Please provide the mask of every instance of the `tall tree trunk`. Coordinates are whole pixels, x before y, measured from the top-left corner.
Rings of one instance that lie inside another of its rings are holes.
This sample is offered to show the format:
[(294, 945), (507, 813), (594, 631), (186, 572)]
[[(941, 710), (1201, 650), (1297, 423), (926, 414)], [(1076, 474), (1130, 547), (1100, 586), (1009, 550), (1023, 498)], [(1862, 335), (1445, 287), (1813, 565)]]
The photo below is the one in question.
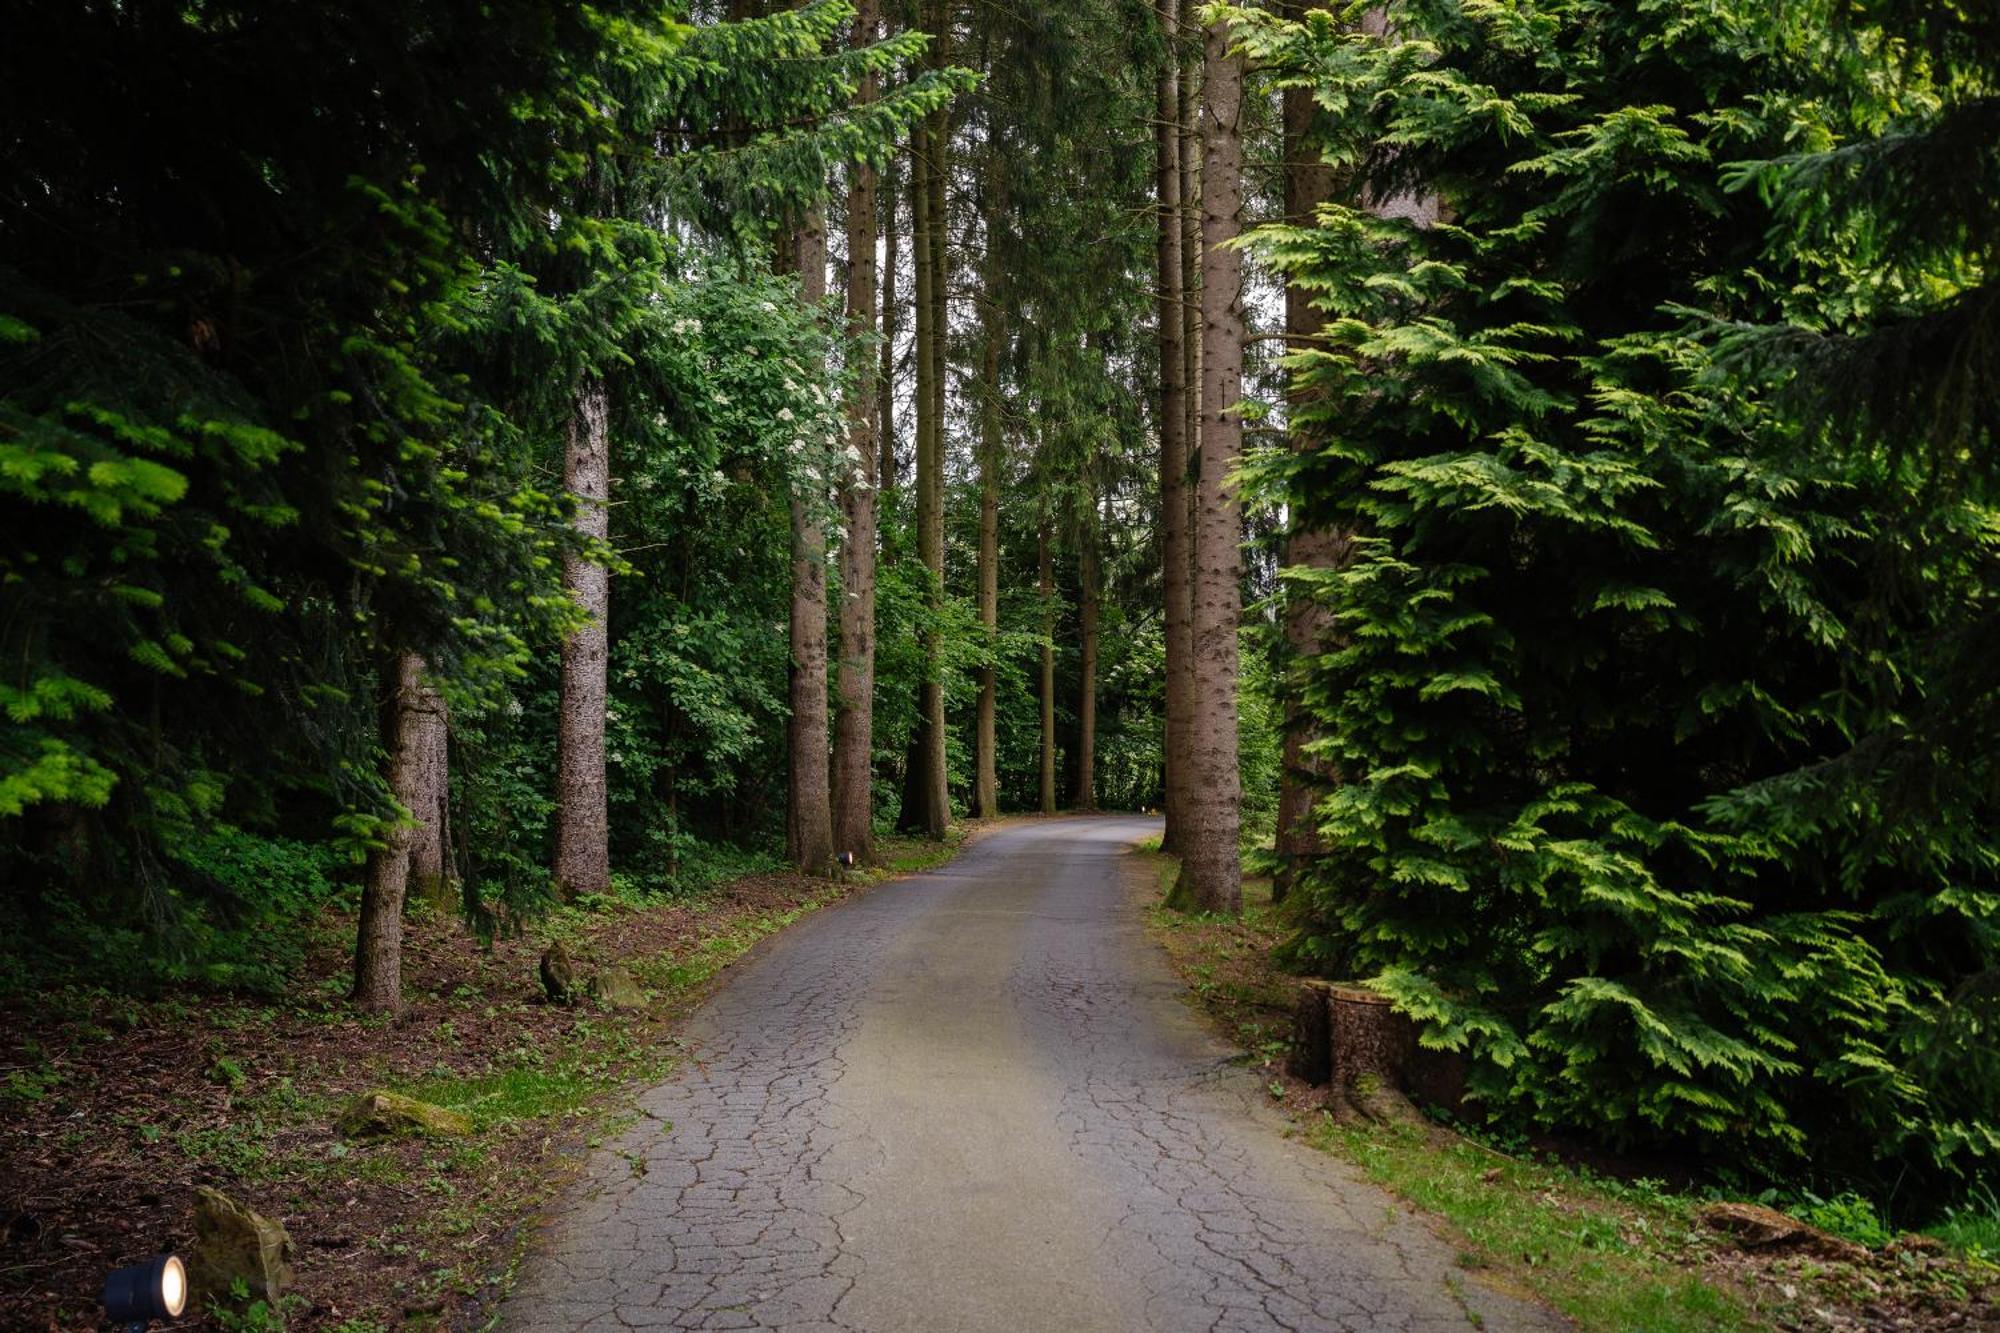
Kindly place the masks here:
[[(1176, 826), (1185, 827), (1188, 793), (1192, 786), (1191, 731), (1195, 705), (1193, 651), (1192, 590), (1194, 488), (1190, 480), (1200, 435), (1202, 318), (1200, 306), (1201, 264), (1200, 168), (1201, 154), (1199, 91), (1201, 66), (1198, 58), (1186, 59), (1179, 69), (1179, 152), (1181, 217), (1183, 398), (1184, 406), (1183, 440), (1188, 464), (1182, 483), (1184, 506), (1180, 518), (1186, 529), (1187, 572), (1183, 576), (1189, 599), (1183, 635), (1182, 710), (1189, 721), (1177, 750), (1183, 773), (1177, 784), (1181, 807), (1169, 818), (1163, 849), (1178, 852), (1183, 842)], [(1183, 38), (1201, 35), (1184, 2), (1181, 15)]]
[[(997, 595), (1000, 470), (1002, 465), (1002, 427), (1000, 393), (1001, 324), (998, 289), (1000, 277), (994, 236), (1001, 216), (999, 158), (995, 152), (989, 158), (985, 213), (987, 255), (982, 312), (981, 428), (978, 467), (980, 495), (977, 585), (977, 612), (989, 655), (998, 649)], [(997, 672), (990, 659), (980, 670), (977, 702), (974, 813), (983, 819), (997, 816)]]
[[(930, 387), (934, 373), (931, 288), (933, 276), (930, 260), (930, 194), (928, 182), (931, 160), (928, 124), (920, 125), (912, 137), (910, 181), (912, 228), (914, 397), (913, 401), (914, 521), (919, 530), (919, 560), (923, 558), (922, 530), (927, 522), (929, 489), (935, 480), (928, 459), (934, 398)], [(927, 824), (927, 711), (922, 680), (918, 681), (916, 717), (906, 755), (903, 789), (897, 826), (902, 833), (924, 830)]]
[[(1305, 663), (1325, 649), (1331, 616), (1309, 591), (1290, 585), (1283, 595), (1287, 663), (1282, 685), (1283, 739), (1275, 844), (1279, 864), (1273, 879), (1273, 899), (1283, 900), (1291, 890), (1300, 860), (1321, 851), (1312, 805), (1333, 779), (1327, 765), (1307, 752), (1318, 733), (1311, 717), (1300, 705), (1300, 673)], [(1318, 207), (1332, 198), (1336, 175), (1317, 149), (1313, 128), (1318, 111), (1310, 89), (1291, 88), (1283, 96), (1284, 213), (1288, 223), (1309, 226)], [(1348, 545), (1344, 534), (1318, 525), (1295, 503), (1289, 513), (1283, 564), (1292, 568), (1331, 569), (1342, 559)], [(1304, 288), (1288, 283), (1284, 296), (1289, 350), (1304, 350), (1325, 322)], [(1288, 380), (1289, 447), (1296, 453), (1310, 453), (1318, 446), (1310, 396), (1301, 386)], [(1328, 0), (1295, 0), (1289, 7), (1295, 14), (1327, 5)]]
[[(1202, 241), (1200, 184), (1202, 150), (1199, 97), (1200, 65), (1198, 60), (1182, 67), (1179, 92), (1181, 141), (1180, 150), (1182, 242), (1182, 342), (1185, 365), (1185, 393), (1186, 421), (1183, 438), (1191, 458), (1200, 441), (1201, 397), (1202, 312), (1200, 302), (1202, 279)], [(1191, 520), (1193, 500), (1192, 487), (1185, 487)], [(1192, 563), (1192, 530), (1190, 526), (1190, 559)]]
[(1098, 550), (1099, 533), (1095, 513), (1094, 479), (1085, 477), (1092, 489), (1085, 494), (1088, 519), (1078, 525), (1079, 632), (1078, 741), (1076, 760), (1076, 809), (1096, 811), (1095, 768), (1100, 607), (1100, 566)]
[[(384, 834), (383, 845), (369, 854), (360, 909), (355, 957), (353, 999), (358, 1008), (369, 1013), (395, 1013), (402, 1008), (401, 974), (402, 916), (409, 878), (413, 825), (409, 819), (400, 819)], [(392, 797), (414, 816), (421, 795), (426, 723), (422, 658), (413, 652), (397, 653), (386, 676), (390, 694), (382, 710), (382, 738), (387, 757), (387, 781)]]
[(898, 324), (897, 288), (899, 249), (897, 176), (893, 159), (879, 191), (884, 248), (881, 276), (880, 322), (881, 328), (880, 368), (878, 384), (879, 402), (877, 420), (880, 454), (878, 473), (879, 491), (882, 497), (880, 512), (888, 516), (894, 507), (890, 500), (899, 484), (895, 421), (896, 347)]
[[(946, 400), (947, 285), (949, 277), (947, 236), (948, 112), (935, 112), (924, 136), (928, 157), (922, 179), (925, 216), (919, 241), (919, 258), (931, 271), (918, 300), (929, 307), (927, 345), (929, 362), (927, 428), (919, 456), (918, 499), (918, 552), (930, 578), (930, 607), (935, 614), (942, 611), (945, 550), (943, 515), (944, 416)], [(925, 673), (920, 700), (922, 719), (919, 777), (923, 828), (930, 837), (942, 838), (950, 823), (948, 787), (942, 637), (932, 632), (925, 639)], [(946, 3), (930, 6), (933, 62), (940, 67), (949, 62), (949, 15)]]
[(1055, 659), (1054, 640), (1056, 622), (1052, 555), (1048, 520), (1044, 514), (1038, 533), (1038, 559), (1039, 591), (1043, 612), (1043, 642), (1041, 648), (1040, 691), (1041, 737), (1040, 760), (1040, 808), (1043, 814), (1054, 814), (1057, 809), (1056, 780)]
[(1234, 913), (1241, 908), (1240, 793), (1236, 700), (1240, 598), (1242, 513), (1239, 500), (1227, 477), (1241, 459), (1242, 423), (1235, 410), (1241, 396), (1243, 325), (1241, 256), (1232, 243), (1241, 232), (1241, 115), (1243, 67), (1225, 23), (1216, 23), (1207, 33), (1204, 64), (1203, 265), (1202, 307), (1203, 323), (1201, 430), (1197, 466), (1191, 597), (1195, 701), (1190, 737), (1190, 778), (1177, 898), (1200, 910)]
[(1186, 748), (1193, 704), (1189, 631), (1188, 417), (1183, 266), (1180, 58), (1178, 54), (1179, 0), (1160, 0), (1161, 31), (1168, 44), (1156, 87), (1157, 312), (1161, 386), (1160, 423), (1160, 534), (1165, 652), (1164, 847), (1176, 848), (1187, 768)]
[[(831, 873), (834, 853), (829, 785), (828, 666), (826, 586), (826, 535), (823, 527), (824, 479), (810, 476), (794, 479), (791, 501), (792, 587), (790, 610), (790, 719), (788, 734), (787, 852), (794, 866), (808, 874)], [(823, 215), (813, 209), (793, 235), (794, 253), (802, 300), (816, 310), (825, 298), (826, 235)]]
[(420, 681), (412, 719), (417, 769), (409, 807), (415, 822), (410, 834), (409, 861), (410, 893), (441, 911), (455, 911), (459, 904), (450, 855), (449, 794), (449, 709), (443, 695), (426, 681)]
[[(607, 695), (609, 575), (605, 566), (574, 551), (563, 557), (563, 586), (589, 616), (587, 622), (565, 640), (561, 651), (554, 876), (557, 894), (565, 899), (609, 890), (610, 872), (605, 743)], [(608, 389), (601, 379), (590, 375), (579, 385), (567, 431), (563, 482), (576, 504), (577, 531), (600, 542), (608, 539), (610, 460)]]
[[(872, 703), (874, 675), (876, 520), (877, 489), (874, 387), (865, 374), (856, 378), (848, 406), (850, 458), (840, 489), (846, 532), (841, 555), (840, 658), (834, 738), (832, 838), (837, 849), (852, 853), (858, 863), (872, 862)], [(847, 204), (847, 314), (851, 336), (864, 336), (875, 329), (877, 184), (874, 169), (864, 164), (853, 167)], [(858, 48), (876, 40), (880, 0), (860, 0), (851, 41)], [(872, 74), (863, 81), (859, 100), (872, 101), (876, 92)]]

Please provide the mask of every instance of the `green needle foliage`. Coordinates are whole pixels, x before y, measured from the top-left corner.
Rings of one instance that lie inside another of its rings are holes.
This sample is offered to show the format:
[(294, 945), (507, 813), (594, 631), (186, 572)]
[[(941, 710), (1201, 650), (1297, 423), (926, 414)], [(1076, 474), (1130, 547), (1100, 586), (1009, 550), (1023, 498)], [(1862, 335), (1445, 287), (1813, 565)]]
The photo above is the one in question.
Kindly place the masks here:
[[(1318, 397), (1304, 423), (1328, 442), (1312, 457), (1265, 460), (1260, 484), (1357, 542), (1344, 568), (1290, 572), (1296, 594), (1325, 597), (1339, 642), (1305, 669), (1305, 699), (1343, 781), (1317, 811), (1328, 850), (1305, 870), (1299, 957), (1323, 973), (1366, 978), (1420, 1022), (1425, 1043), (1466, 1053), (1472, 1094), (1491, 1115), (1773, 1173), (1813, 1169), (1874, 1188), (1989, 1170), (2000, 1149), (2000, 1064), (1993, 1059), (2000, 892), (1993, 850), (1992, 703), (1973, 686), (1965, 651), (1992, 624), (1995, 520), (1989, 413), (1962, 418), (1964, 355), (1911, 380), (1896, 357), (1964, 336), (1990, 272), (1992, 148), (1964, 138), (1964, 117), (1990, 114), (1994, 48), (1968, 19), (1897, 32), (1898, 7), (1842, 6), (1844, 32), (1737, 4), (1417, 0), (1385, 39), (1321, 14), (1298, 26), (1240, 12), (1253, 54), (1317, 93), (1355, 192), (1309, 226), (1263, 228), (1260, 250), (1328, 312), (1325, 342), (1290, 359)], [(1874, 386), (1800, 410), (1806, 380), (1852, 380), (1841, 362), (1868, 364)], [(1946, 220), (1916, 187), (1953, 151), (1987, 174), (1942, 186)], [(1426, 228), (1364, 201), (1437, 197), (1445, 220)], [(1905, 53), (1898, 86), (1872, 84), (1890, 47)], [(1924, 725), (1946, 699), (1968, 710)]]

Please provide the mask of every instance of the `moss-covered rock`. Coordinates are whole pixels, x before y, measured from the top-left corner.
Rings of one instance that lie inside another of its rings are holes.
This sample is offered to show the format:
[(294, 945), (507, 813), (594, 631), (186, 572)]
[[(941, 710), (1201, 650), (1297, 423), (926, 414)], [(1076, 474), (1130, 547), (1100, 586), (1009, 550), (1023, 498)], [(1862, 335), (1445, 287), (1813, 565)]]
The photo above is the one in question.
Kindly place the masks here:
[(591, 994), (599, 1003), (608, 1007), (621, 1009), (642, 1008), (647, 1003), (644, 991), (629, 971), (620, 966), (610, 966), (599, 971), (592, 979), (590, 985)]
[(415, 1134), (460, 1137), (474, 1133), (473, 1121), (464, 1114), (402, 1095), (378, 1089), (365, 1092), (352, 1099), (342, 1111), (337, 1122), (340, 1132), (349, 1137), (365, 1137)]
[[(213, 1188), (199, 1187), (195, 1210), (195, 1238), (186, 1263), (191, 1294), (201, 1310), (236, 1310), (262, 1300), (270, 1318), (279, 1318), (281, 1292), (293, 1284), (293, 1243), (282, 1226)], [(234, 1294), (239, 1281), (247, 1294), (240, 1299)]]

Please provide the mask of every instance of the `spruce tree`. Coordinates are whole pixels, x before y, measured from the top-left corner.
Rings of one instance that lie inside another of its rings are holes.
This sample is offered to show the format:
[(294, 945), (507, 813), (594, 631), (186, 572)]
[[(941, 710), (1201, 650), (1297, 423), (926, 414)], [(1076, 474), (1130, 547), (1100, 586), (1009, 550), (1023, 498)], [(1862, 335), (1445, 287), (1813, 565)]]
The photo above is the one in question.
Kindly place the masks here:
[[(1989, 798), (1975, 787), (1921, 809), (1870, 794), (1833, 816), (1819, 797), (1830, 774), (1912, 713), (1942, 680), (1928, 644), (1991, 605), (1977, 541), (1908, 542), (1913, 522), (1945, 514), (1945, 532), (1978, 532), (1993, 511), (1970, 487), (1939, 508), (1928, 468), (1881, 435), (1832, 450), (1821, 422), (1744, 372), (1716, 325), (1825, 329), (1866, 289), (1827, 279), (1825, 261), (1782, 243), (1787, 207), (1740, 186), (1750, 161), (1783, 162), (1813, 77), (1783, 26), (1747, 12), (1552, 4), (1530, 25), (1499, 8), (1417, 3), (1399, 11), (1396, 36), (1236, 11), (1251, 53), (1340, 111), (1330, 153), (1355, 173), (1351, 193), (1313, 224), (1265, 227), (1261, 249), (1325, 314), (1324, 345), (1292, 356), (1322, 448), (1267, 472), (1306, 521), (1356, 532), (1355, 558), (1343, 568), (1293, 571), (1324, 597), (1337, 642), (1301, 664), (1302, 697), (1344, 782), (1317, 806), (1321, 848), (1297, 868), (1306, 921), (1294, 951), (1317, 971), (1367, 981), (1420, 1023), (1425, 1043), (1465, 1053), (1474, 1102), (1490, 1114), (1636, 1144), (1710, 1151), (1751, 1169), (1791, 1170), (1809, 1149), (1817, 1170), (1880, 1186), (1901, 1172), (1968, 1173), (1999, 1149), (1994, 1076), (1973, 998), (1995, 964)], [(1435, 189), (1444, 211), (1436, 226), (1369, 204)], [(1874, 577), (1906, 562), (1911, 576), (1885, 601)]]

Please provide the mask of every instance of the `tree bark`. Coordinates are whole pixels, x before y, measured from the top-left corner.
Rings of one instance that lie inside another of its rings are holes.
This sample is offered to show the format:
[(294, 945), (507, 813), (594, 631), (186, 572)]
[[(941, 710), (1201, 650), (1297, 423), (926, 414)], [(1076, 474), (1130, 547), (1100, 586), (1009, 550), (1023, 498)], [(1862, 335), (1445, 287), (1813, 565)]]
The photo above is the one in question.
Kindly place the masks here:
[(1040, 769), (1040, 808), (1043, 814), (1055, 814), (1057, 809), (1056, 782), (1055, 655), (1053, 640), (1055, 629), (1055, 610), (1052, 555), (1048, 520), (1045, 515), (1038, 531), (1038, 557), (1039, 591), (1043, 609), (1043, 642), (1041, 648), (1040, 691), (1041, 733)]
[[(1288, 585), (1282, 598), (1287, 660), (1281, 686), (1283, 738), (1275, 838), (1278, 867), (1273, 878), (1273, 900), (1282, 901), (1291, 891), (1300, 862), (1322, 850), (1312, 806), (1334, 778), (1327, 764), (1308, 753), (1319, 731), (1300, 703), (1301, 674), (1310, 660), (1325, 650), (1332, 619), (1322, 603), (1303, 589)], [(1317, 209), (1333, 196), (1336, 172), (1322, 158), (1312, 129), (1318, 112), (1310, 89), (1290, 88), (1283, 95), (1284, 214), (1289, 223), (1309, 226)], [(1288, 568), (1330, 569), (1338, 565), (1349, 545), (1344, 534), (1318, 526), (1296, 502), (1290, 507), (1283, 563)], [(1284, 306), (1289, 351), (1306, 349), (1325, 321), (1303, 288), (1287, 283)], [(1313, 405), (1309, 392), (1288, 374), (1289, 448), (1304, 455), (1318, 448), (1318, 434), (1311, 420)], [(1289, 7), (1294, 15), (1326, 6), (1329, 0), (1296, 0)]]
[(1167, 822), (1162, 847), (1176, 847), (1187, 767), (1186, 748), (1193, 704), (1189, 637), (1188, 422), (1183, 256), (1180, 58), (1178, 54), (1179, 0), (1161, 0), (1159, 10), (1162, 32), (1168, 44), (1156, 88), (1157, 313), (1161, 387), (1160, 424), (1160, 520), (1165, 661), (1165, 714), (1163, 807)]
[(405, 812), (383, 835), (383, 845), (369, 854), (359, 916), (352, 997), (357, 1007), (369, 1013), (397, 1013), (402, 1007), (401, 976), (402, 916), (409, 879), (414, 813), (421, 796), (426, 722), (422, 658), (413, 652), (398, 653), (388, 672), (389, 697), (382, 711), (382, 738), (387, 757), (387, 779), (390, 793)]
[(980, 507), (977, 583), (977, 612), (989, 655), (988, 663), (980, 668), (976, 724), (974, 814), (984, 819), (998, 815), (996, 742), (997, 672), (989, 656), (998, 650), (998, 516), (1002, 446), (1000, 390), (1001, 327), (998, 288), (1000, 280), (994, 234), (999, 224), (999, 160), (996, 153), (989, 160), (985, 214), (987, 255), (982, 320), (981, 428), (979, 458)]
[(417, 755), (415, 782), (408, 805), (414, 819), (409, 850), (409, 892), (441, 912), (456, 910), (459, 901), (450, 855), (449, 802), (449, 732), (448, 707), (443, 695), (426, 681), (420, 681), (411, 722)]
[[(935, 371), (931, 289), (934, 276), (931, 264), (929, 171), (932, 163), (928, 124), (922, 124), (912, 136), (910, 187), (912, 220), (914, 397), (913, 422), (914, 521), (918, 531), (918, 558), (924, 562), (930, 487), (935, 483), (929, 455), (934, 400), (932, 381)], [(928, 777), (926, 770), (928, 716), (925, 684), (918, 681), (916, 715), (907, 751), (897, 828), (903, 833), (928, 829)], [(921, 634), (927, 668), (929, 638)]]
[[(918, 460), (918, 541), (920, 558), (930, 576), (929, 605), (933, 613), (941, 613), (944, 581), (943, 476), (948, 274), (946, 174), (949, 131), (947, 113), (941, 110), (934, 114), (924, 136), (927, 157), (920, 181), (924, 212), (918, 239), (918, 261), (930, 269), (917, 299), (929, 311), (922, 334), (930, 371), (924, 389), (926, 415)], [(922, 745), (918, 753), (922, 827), (931, 838), (942, 838), (950, 824), (943, 675), (943, 643), (940, 635), (931, 631), (925, 638), (925, 673), (920, 700)], [(949, 62), (949, 16), (945, 4), (932, 5), (933, 62), (940, 67)]]
[[(1202, 276), (1202, 247), (1200, 185), (1202, 146), (1199, 118), (1200, 63), (1195, 61), (1182, 68), (1179, 93), (1181, 142), (1182, 298), (1186, 420), (1184, 439), (1191, 460), (1200, 440), (1202, 321), (1200, 299)], [(1185, 485), (1192, 525), (1192, 487)], [(1190, 525), (1190, 564), (1192, 560), (1192, 529)]]
[[(1177, 749), (1183, 771), (1177, 785), (1180, 807), (1169, 819), (1162, 849), (1178, 853), (1183, 842), (1175, 826), (1185, 827), (1187, 798), (1193, 782), (1189, 734), (1195, 709), (1193, 651), (1192, 588), (1194, 488), (1192, 474), (1200, 436), (1202, 318), (1200, 306), (1202, 245), (1199, 188), (1201, 153), (1199, 92), (1201, 68), (1199, 59), (1188, 59), (1179, 68), (1178, 103), (1182, 283), (1182, 349), (1184, 364), (1184, 441), (1188, 470), (1183, 476), (1184, 511), (1181, 518), (1186, 527), (1188, 601), (1187, 606), (1180, 707), (1189, 724)], [(1201, 32), (1184, 2), (1180, 16), (1183, 37)]]
[(1295, 1005), (1292, 1043), (1287, 1062), (1287, 1072), (1313, 1086), (1326, 1085), (1331, 1073), (1331, 1049), (1329, 995), (1332, 983), (1317, 978), (1300, 981)]
[(884, 247), (881, 281), (880, 321), (882, 341), (880, 352), (878, 427), (880, 455), (877, 476), (883, 514), (893, 509), (890, 501), (899, 483), (895, 422), (896, 342), (898, 331), (897, 283), (899, 262), (898, 199), (894, 161), (879, 191)]
[(1088, 519), (1078, 525), (1079, 635), (1078, 736), (1076, 767), (1075, 808), (1087, 812), (1096, 811), (1095, 772), (1100, 606), (1100, 575), (1094, 491), (1086, 495)]
[[(840, 490), (846, 533), (841, 555), (840, 658), (834, 738), (832, 838), (836, 849), (847, 851), (862, 865), (873, 861), (872, 783), (877, 473), (874, 387), (865, 374), (857, 378), (848, 407), (850, 457)], [(875, 329), (877, 181), (872, 166), (854, 166), (847, 204), (847, 313), (851, 335), (864, 335)], [(860, 0), (851, 39), (856, 48), (874, 43), (879, 25), (879, 0)], [(859, 100), (872, 102), (876, 90), (872, 74), (863, 81)]]
[(1241, 256), (1232, 243), (1241, 232), (1241, 115), (1243, 68), (1226, 24), (1218, 22), (1207, 32), (1203, 87), (1204, 118), (1202, 304), (1203, 325), (1201, 429), (1196, 473), (1191, 598), (1195, 707), (1190, 731), (1188, 795), (1177, 898), (1199, 910), (1234, 914), (1241, 908), (1240, 795), (1236, 701), (1241, 564), (1241, 506), (1229, 476), (1241, 458), (1242, 423), (1235, 409), (1241, 397), (1243, 326)]
[[(607, 892), (610, 882), (608, 811), (605, 759), (607, 691), (609, 574), (605, 566), (573, 550), (563, 557), (563, 586), (589, 617), (586, 623), (565, 640), (561, 652), (554, 877), (557, 894), (566, 900), (581, 894)], [(601, 542), (607, 539), (610, 462), (608, 389), (601, 379), (590, 375), (579, 386), (567, 432), (563, 482), (576, 504), (575, 525), (581, 534)]]
[[(830, 874), (835, 864), (829, 784), (828, 669), (824, 479), (809, 469), (808, 475), (794, 479), (791, 501), (792, 567), (788, 751), (787, 850), (793, 865), (806, 874)], [(826, 294), (826, 242), (824, 217), (813, 209), (793, 235), (794, 253), (802, 301), (817, 309)]]

